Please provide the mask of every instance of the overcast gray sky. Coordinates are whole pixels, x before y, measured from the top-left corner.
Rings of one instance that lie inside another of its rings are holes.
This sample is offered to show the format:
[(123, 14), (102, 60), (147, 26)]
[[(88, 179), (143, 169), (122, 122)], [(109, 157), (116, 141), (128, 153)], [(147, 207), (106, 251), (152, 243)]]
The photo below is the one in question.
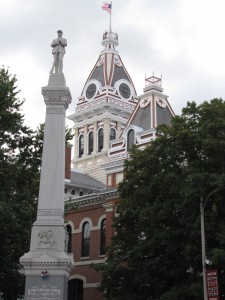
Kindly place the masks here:
[[(117, 49), (129, 73), (132, 78), (138, 94), (142, 93), (145, 75), (150, 76), (154, 70), (156, 76), (162, 74), (164, 93), (169, 95), (169, 100), (175, 112), (179, 114), (189, 99), (199, 103), (217, 97), (225, 98), (225, 0), (113, 0), (112, 29), (119, 34), (119, 45)], [(72, 95), (73, 101), (68, 110), (67, 115), (73, 113), (84, 84), (102, 49), (101, 41), (103, 32), (109, 28), (109, 14), (101, 9), (103, 1), (93, 0), (0, 0), (0, 36), (1, 40), (0, 55), (0, 64), (9, 68), (11, 74), (16, 74), (18, 81), (18, 86), (21, 90), (20, 97), (26, 99), (24, 107), (25, 121), (27, 125), (35, 129), (45, 119), (45, 106), (41, 92), (41, 87), (47, 85), (49, 73), (52, 63), (51, 42), (57, 36), (56, 31), (61, 28), (68, 43), (67, 51), (64, 60), (64, 74)]]

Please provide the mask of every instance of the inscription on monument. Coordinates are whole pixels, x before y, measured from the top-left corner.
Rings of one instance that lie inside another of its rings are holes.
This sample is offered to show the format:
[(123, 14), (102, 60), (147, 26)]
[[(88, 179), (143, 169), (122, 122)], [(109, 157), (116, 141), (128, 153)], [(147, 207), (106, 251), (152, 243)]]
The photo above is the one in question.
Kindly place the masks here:
[(58, 108), (48, 108), (47, 110), (47, 114), (64, 114), (64, 109)]
[(61, 210), (51, 209), (53, 210), (49, 209), (41, 210), (39, 209), (37, 213), (38, 216), (63, 216), (63, 211)]
[(60, 300), (61, 290), (56, 286), (44, 283), (36, 286), (31, 286), (30, 290), (29, 288), (28, 291), (28, 296), (27, 300), (34, 300), (32, 299), (39, 300), (49, 300), (47, 299), (56, 300)]

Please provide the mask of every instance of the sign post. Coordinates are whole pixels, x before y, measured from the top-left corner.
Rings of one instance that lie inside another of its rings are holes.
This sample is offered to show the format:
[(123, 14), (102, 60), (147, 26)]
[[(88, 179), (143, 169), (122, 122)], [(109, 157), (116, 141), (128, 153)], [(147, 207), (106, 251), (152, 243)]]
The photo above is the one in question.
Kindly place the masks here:
[(208, 300), (219, 300), (219, 295), (218, 278), (218, 274), (217, 269), (210, 269), (206, 271), (207, 288), (208, 296)]

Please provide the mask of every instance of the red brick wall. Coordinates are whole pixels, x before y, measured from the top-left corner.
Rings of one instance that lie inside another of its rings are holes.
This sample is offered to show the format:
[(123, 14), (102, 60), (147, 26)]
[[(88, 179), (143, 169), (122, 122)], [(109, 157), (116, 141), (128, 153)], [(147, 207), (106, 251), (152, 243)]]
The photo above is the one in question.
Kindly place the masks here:
[[(106, 212), (105, 208), (100, 204), (96, 205), (91, 205), (87, 207), (82, 207), (75, 211), (67, 214), (66, 221), (71, 221), (74, 226), (74, 230), (78, 230), (81, 229), (79, 233), (72, 233), (72, 251), (74, 255), (75, 264), (78, 263), (73, 270), (71, 274), (72, 278), (76, 278), (76, 274), (79, 279), (79, 275), (85, 277), (86, 281), (86, 284), (96, 284), (96, 285), (101, 283), (101, 274), (93, 269), (90, 264), (100, 260), (104, 261), (105, 257), (100, 255), (100, 229), (92, 231), (92, 227), (96, 227), (99, 223), (99, 219), (104, 215), (106, 216), (106, 241), (109, 246), (111, 239), (113, 233), (112, 226), (112, 219), (114, 216), (114, 212)], [(81, 251), (82, 229), (81, 222), (86, 218), (91, 219), (92, 225), (90, 235), (90, 254), (89, 258), (81, 258)], [(84, 295), (83, 300), (102, 300), (103, 298), (102, 294), (95, 288), (89, 287), (85, 287), (84, 283)], [(114, 201), (118, 201), (118, 199), (114, 199)], [(108, 202), (112, 203), (112, 200)]]
[(73, 146), (67, 145), (65, 149), (65, 179), (70, 179), (71, 175), (71, 147)]
[(104, 298), (102, 294), (95, 288), (86, 288), (88, 289), (84, 289), (84, 300), (103, 300)]
[[(91, 206), (87, 208), (80, 208), (79, 211), (76, 211), (70, 214), (68, 214), (66, 219), (71, 221), (74, 225), (74, 230), (79, 230), (81, 223), (85, 218), (89, 218), (90, 219), (92, 223), (92, 227), (94, 227), (98, 226), (99, 219), (104, 215), (105, 215), (105, 209), (101, 206), (103, 205), (97, 205), (95, 206)], [(98, 260), (100, 255), (100, 230), (93, 230), (90, 234), (90, 260)], [(74, 255), (75, 259), (75, 261), (83, 261), (82, 259), (80, 260), (81, 256), (81, 248), (82, 232), (80, 232), (72, 235), (72, 251)]]

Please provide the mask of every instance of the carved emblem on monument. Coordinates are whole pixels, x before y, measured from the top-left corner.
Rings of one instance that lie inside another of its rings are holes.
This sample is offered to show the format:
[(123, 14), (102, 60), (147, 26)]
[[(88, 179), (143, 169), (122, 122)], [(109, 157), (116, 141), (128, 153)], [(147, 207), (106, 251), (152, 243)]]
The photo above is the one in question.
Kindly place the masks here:
[(39, 248), (56, 248), (56, 243), (54, 239), (52, 237), (52, 231), (50, 230), (46, 231), (43, 231), (39, 233)]

